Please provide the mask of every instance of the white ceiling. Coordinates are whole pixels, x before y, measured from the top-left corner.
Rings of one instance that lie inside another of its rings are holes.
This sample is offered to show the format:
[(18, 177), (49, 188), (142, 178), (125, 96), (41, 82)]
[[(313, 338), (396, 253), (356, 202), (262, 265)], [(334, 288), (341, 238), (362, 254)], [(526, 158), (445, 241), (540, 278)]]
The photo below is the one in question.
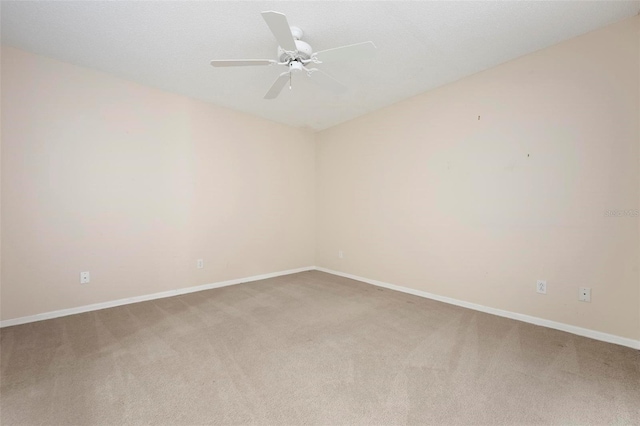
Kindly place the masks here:
[[(386, 2), (302, 2), (145, 2), (127, 1), (25, 2), (1, 1), (1, 43), (79, 65), (101, 70), (121, 77), (290, 125), (320, 130), (561, 41), (637, 14), (640, 9), (640, 1), (605, 1), (592, 2), (575, 1), (443, 2), (390, 1)], [(379, 47), (375, 58), (366, 61), (318, 66), (348, 86), (351, 91), (341, 95), (326, 92), (299, 77), (291, 91), (286, 88), (277, 100), (264, 100), (263, 96), (282, 69), (278, 67), (212, 68), (209, 64), (210, 59), (245, 58), (275, 58), (276, 42), (259, 13), (265, 9), (286, 13), (290, 24), (301, 27), (315, 51), (370, 40)]]

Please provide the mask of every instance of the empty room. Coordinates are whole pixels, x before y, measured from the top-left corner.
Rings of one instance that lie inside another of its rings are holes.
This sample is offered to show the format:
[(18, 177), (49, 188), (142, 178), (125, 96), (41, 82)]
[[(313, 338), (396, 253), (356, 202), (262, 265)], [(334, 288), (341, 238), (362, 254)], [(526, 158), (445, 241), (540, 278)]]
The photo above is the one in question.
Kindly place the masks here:
[(0, 179), (0, 425), (640, 425), (640, 1), (0, 1)]

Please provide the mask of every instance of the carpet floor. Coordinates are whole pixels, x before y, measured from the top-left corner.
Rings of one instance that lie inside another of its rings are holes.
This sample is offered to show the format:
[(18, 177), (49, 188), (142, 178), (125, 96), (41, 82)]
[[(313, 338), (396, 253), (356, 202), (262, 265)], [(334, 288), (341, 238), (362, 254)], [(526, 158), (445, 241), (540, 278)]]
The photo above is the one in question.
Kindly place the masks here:
[(630, 349), (377, 287), (320, 272), (313, 271), (1, 329), (0, 392), (0, 420), (3, 425), (103, 425), (142, 424), (175, 425), (225, 424), (303, 425), (500, 424), (640, 424), (640, 352)]

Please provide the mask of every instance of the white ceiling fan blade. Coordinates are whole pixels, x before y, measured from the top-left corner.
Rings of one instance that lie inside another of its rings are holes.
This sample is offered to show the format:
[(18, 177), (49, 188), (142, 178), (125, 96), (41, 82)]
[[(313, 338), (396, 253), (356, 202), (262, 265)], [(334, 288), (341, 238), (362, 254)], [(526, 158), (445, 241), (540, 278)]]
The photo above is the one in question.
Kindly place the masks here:
[(269, 65), (277, 63), (275, 60), (257, 59), (241, 59), (235, 60), (229, 59), (227, 60), (213, 60), (209, 63), (215, 67), (221, 67), (244, 66), (260, 66)]
[(294, 38), (291, 32), (291, 30), (285, 15), (281, 13), (273, 11), (266, 11), (262, 13), (263, 18), (269, 27), (276, 39), (280, 47), (281, 47), (286, 51), (295, 51), (297, 50)]
[(275, 99), (279, 94), (285, 86), (289, 80), (290, 76), (290, 72), (284, 72), (278, 77), (264, 97), (264, 99)]
[(310, 79), (312, 82), (324, 88), (337, 93), (343, 93), (347, 91), (347, 87), (329, 75), (318, 69), (316, 68), (311, 70)]
[(359, 43), (320, 51), (315, 53), (314, 55), (320, 62), (330, 62), (355, 59), (361, 59), (368, 58), (374, 55), (376, 48), (373, 42), (369, 41), (367, 42)]

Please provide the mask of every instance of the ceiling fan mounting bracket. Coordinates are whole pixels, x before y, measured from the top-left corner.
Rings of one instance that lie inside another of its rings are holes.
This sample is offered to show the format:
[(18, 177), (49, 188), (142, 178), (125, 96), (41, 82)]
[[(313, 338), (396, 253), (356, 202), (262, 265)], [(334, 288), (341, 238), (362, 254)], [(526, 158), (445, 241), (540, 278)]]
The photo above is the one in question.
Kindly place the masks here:
[(304, 34), (301, 28), (295, 26), (291, 26), (290, 28), (292, 35), (295, 40), (301, 40)]

